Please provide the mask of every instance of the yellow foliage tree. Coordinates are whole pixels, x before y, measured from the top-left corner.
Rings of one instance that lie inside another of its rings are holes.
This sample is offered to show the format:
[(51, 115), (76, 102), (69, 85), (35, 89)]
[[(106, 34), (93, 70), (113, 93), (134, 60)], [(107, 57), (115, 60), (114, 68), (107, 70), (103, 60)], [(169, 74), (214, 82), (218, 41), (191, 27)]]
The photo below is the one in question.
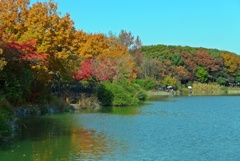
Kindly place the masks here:
[(13, 41), (17, 41), (19, 43), (24, 42), (30, 40), (36, 40), (37, 44), (36, 48), (39, 53), (47, 53), (50, 55), (48, 65), (48, 71), (54, 72), (58, 72), (62, 75), (69, 75), (70, 70), (69, 69), (70, 64), (74, 58), (72, 50), (72, 41), (74, 37), (75, 30), (73, 26), (74, 22), (70, 19), (70, 15), (66, 14), (65, 16), (61, 17), (59, 12), (57, 12), (57, 4), (52, 2), (38, 2), (29, 7), (29, 0), (2, 0), (0, 3), (0, 8), (1, 13), (0, 17), (3, 21), (2, 28), (9, 37), (9, 40)]
[(90, 34), (86, 36), (86, 40), (84, 44), (79, 48), (78, 53), (81, 57), (83, 57), (87, 59), (93, 59), (99, 56), (100, 55), (102, 55), (105, 51), (109, 49), (110, 45), (109, 39), (102, 34)]
[(135, 79), (136, 77), (136, 66), (131, 55), (128, 51), (128, 50), (127, 46), (123, 45), (120, 44), (115, 38), (111, 38), (107, 37), (102, 34), (82, 34), (84, 33), (78, 31), (77, 33), (78, 37), (79, 38), (74, 40), (78, 42), (77, 53), (81, 58), (86, 59), (93, 59), (101, 61), (102, 60), (110, 59), (114, 62), (117, 62), (116, 67), (117, 71), (115, 77), (114, 75), (113, 81), (117, 81), (117, 80), (125, 78), (130, 79)]
[(227, 52), (223, 52), (221, 55), (221, 56), (223, 59), (224, 65), (228, 73), (233, 76), (236, 76), (236, 74), (240, 67), (240, 57), (237, 55)]
[(22, 40), (31, 39), (36, 39), (38, 43), (37, 50), (40, 52), (44, 52), (50, 54), (49, 65), (49, 70), (55, 72), (60, 72), (61, 75), (69, 75), (69, 66), (70, 56), (72, 53), (71, 48), (72, 44), (72, 40), (74, 37), (74, 33), (75, 31), (73, 26), (74, 22), (70, 18), (69, 13), (61, 18), (59, 13), (57, 11), (57, 5), (51, 2), (46, 2), (44, 3), (37, 3), (32, 6), (29, 11), (28, 18), (26, 22), (27, 31), (22, 36)]
[(1, 29), (5, 31), (5, 34), (9, 35), (7, 36), (9, 40), (8, 41), (18, 40), (25, 31), (26, 31), (25, 24), (26, 18), (27, 20), (28, 10), (29, 0), (1, 0), (0, 3), (0, 19), (2, 20), (1, 25)]
[(85, 59), (92, 59), (101, 60), (106, 58), (115, 59), (119, 62), (118, 64), (121, 69), (122, 76), (132, 78), (136, 77), (134, 73), (136, 72), (135, 65), (131, 56), (128, 51), (128, 47), (120, 44), (115, 38), (109, 38), (102, 34), (87, 34), (81, 30), (77, 31), (74, 27), (74, 23), (70, 18), (69, 13), (60, 18), (60, 14), (57, 10), (57, 4), (52, 1), (46, 2), (38, 2), (29, 7), (29, 0), (0, 0), (0, 18), (2, 21), (2, 28), (9, 39), (8, 41), (14, 41), (21, 44), (23, 42), (31, 40), (36, 40), (37, 43), (36, 48), (39, 53), (45, 53), (49, 54), (47, 71), (43, 69), (43, 73), (37, 73), (40, 75), (46, 73), (58, 73), (63, 76), (69, 76), (76, 71), (81, 61)]
[[(5, 58), (0, 58), (0, 72), (7, 63), (4, 59)], [(0, 56), (3, 52), (3, 51), (1, 47), (0, 48)]]

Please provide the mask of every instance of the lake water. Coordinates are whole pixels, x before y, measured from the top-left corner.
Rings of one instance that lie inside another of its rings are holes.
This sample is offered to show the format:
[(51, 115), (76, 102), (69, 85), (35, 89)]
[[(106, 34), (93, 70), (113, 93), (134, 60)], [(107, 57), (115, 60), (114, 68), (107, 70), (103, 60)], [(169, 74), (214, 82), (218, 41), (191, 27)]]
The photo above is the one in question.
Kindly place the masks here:
[(97, 112), (90, 112), (59, 114), (28, 118), (20, 121), (22, 128), (20, 135), (16, 143), (9, 145), (0, 147), (0, 161), (69, 161), (92, 160), (119, 160), (126, 161), (130, 160), (137, 161), (227, 161), (240, 161), (240, 96), (206, 96), (172, 97), (156, 97), (150, 101), (146, 105), (139, 107), (110, 108)]

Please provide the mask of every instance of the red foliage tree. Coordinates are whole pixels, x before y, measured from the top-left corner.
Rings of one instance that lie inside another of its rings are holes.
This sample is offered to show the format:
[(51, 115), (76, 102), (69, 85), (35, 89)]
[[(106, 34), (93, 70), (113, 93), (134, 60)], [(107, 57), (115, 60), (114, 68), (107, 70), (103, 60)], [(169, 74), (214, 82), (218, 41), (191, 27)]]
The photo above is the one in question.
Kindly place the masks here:
[(105, 59), (98, 61), (94, 61), (94, 70), (92, 74), (93, 74), (93, 78), (97, 81), (103, 81), (107, 80), (114, 81), (116, 79), (117, 69), (118, 71), (118, 66), (117, 62), (114, 61), (110, 59), (105, 58), (107, 59)]
[(118, 69), (117, 62), (107, 58), (102, 60), (98, 60), (88, 59), (86, 60), (80, 64), (80, 70), (75, 74), (74, 75), (74, 79), (77, 80), (81, 81), (84, 80), (93, 80), (97, 82), (99, 82), (107, 80), (113, 81), (115, 79), (117, 72)]
[(94, 69), (92, 63), (93, 65), (93, 61), (92, 59), (88, 59), (86, 60), (80, 64), (80, 70), (75, 74), (74, 75), (74, 79), (79, 80), (89, 80), (92, 74)]
[(30, 40), (21, 44), (14, 42), (8, 42), (7, 41), (6, 46), (9, 50), (10, 51), (5, 53), (7, 54), (5, 56), (9, 58), (7, 59), (17, 59), (17, 58), (21, 59), (25, 61), (31, 62), (31, 64), (42, 63), (47, 60), (48, 56), (48, 54), (42, 53), (37, 52), (36, 49), (36, 41), (34, 40)]
[(0, 47), (3, 51), (1, 57), (2, 58), (3, 58), (7, 61), (16, 61), (21, 60), (31, 62), (32, 66), (33, 65), (37, 63), (41, 63), (45, 62), (48, 58), (49, 55), (44, 53), (41, 53), (37, 52), (36, 46), (37, 44), (36, 40), (30, 40), (20, 43), (19, 43), (15, 41), (10, 41), (6, 33), (3, 29), (0, 28)]

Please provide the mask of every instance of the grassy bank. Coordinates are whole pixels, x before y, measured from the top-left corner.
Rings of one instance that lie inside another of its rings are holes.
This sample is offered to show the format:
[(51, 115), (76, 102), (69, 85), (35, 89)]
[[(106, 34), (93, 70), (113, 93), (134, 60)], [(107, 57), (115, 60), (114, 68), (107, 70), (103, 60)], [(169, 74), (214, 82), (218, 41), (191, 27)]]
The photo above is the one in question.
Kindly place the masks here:
[(217, 85), (216, 85), (198, 84), (193, 86), (192, 90), (190, 90), (187, 88), (183, 88), (180, 90), (175, 91), (174, 94), (169, 92), (162, 91), (152, 90), (147, 91), (148, 98), (149, 97), (156, 96), (160, 96), (177, 95), (193, 95), (197, 96), (204, 95), (208, 96), (213, 95), (240, 95), (240, 88), (238, 87), (224, 87)]
[(226, 94), (233, 95), (238, 95), (239, 94), (240, 96), (240, 88), (238, 87), (228, 87), (226, 90)]
[(171, 94), (169, 92), (161, 91), (154, 90), (150, 90), (146, 92), (148, 93), (146, 94), (150, 97), (153, 96), (159, 96), (157, 95), (163, 96), (167, 96)]

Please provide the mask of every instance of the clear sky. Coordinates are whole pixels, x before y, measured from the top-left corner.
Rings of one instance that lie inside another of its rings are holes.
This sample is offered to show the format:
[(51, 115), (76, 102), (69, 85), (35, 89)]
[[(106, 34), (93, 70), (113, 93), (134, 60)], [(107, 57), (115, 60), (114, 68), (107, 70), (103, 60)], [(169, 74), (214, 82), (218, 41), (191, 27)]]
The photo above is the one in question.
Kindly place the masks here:
[[(82, 30), (88, 33), (102, 33), (106, 34), (110, 31), (117, 34), (123, 29), (127, 31), (131, 31), (134, 36), (140, 36), (143, 45), (152, 45), (159, 44), (188, 46), (197, 47), (216, 48), (222, 50), (226, 50), (240, 54), (240, 0), (54, 0), (58, 5), (58, 9), (63, 15), (69, 13), (72, 19), (75, 23), (75, 28)], [(38, 1), (43, 2), (48, 0), (30, 0), (32, 4)]]

